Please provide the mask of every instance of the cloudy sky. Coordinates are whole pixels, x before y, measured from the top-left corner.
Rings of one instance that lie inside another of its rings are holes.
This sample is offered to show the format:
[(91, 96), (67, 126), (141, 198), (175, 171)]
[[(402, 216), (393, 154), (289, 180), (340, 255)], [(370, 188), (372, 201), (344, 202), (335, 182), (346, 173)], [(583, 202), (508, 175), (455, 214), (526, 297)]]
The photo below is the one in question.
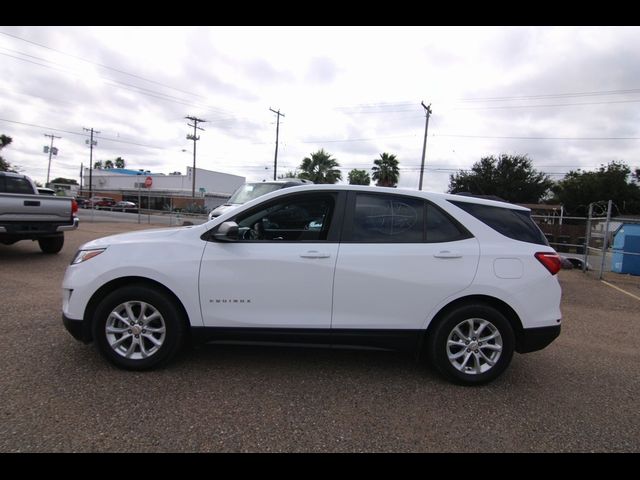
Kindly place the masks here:
[(591, 170), (614, 159), (624, 161), (633, 168), (640, 168), (640, 27), (102, 27), (40, 27), (0, 26), (0, 133), (13, 137), (13, 143), (1, 152), (4, 158), (38, 181), (46, 181), (48, 157), (42, 150), (51, 141), (43, 135), (53, 133), (59, 153), (52, 161), (51, 177), (79, 178), (80, 166), (89, 164), (86, 127), (98, 130), (94, 161), (124, 157), (128, 167), (161, 173), (182, 172), (192, 163), (193, 143), (185, 138), (192, 131), (184, 117), (195, 116), (205, 120), (197, 147), (197, 167), (245, 176), (249, 180), (272, 179), (277, 117), (269, 108), (282, 111), (277, 174), (296, 169), (303, 158), (323, 147), (340, 163), (344, 180), (352, 168), (368, 169), (382, 152), (394, 153), (401, 163), (400, 187), (417, 188), (426, 116), (420, 102), (431, 105), (433, 113), (429, 121), (424, 190), (446, 191), (451, 172), (469, 168), (484, 155), (527, 154), (536, 168), (558, 179), (571, 169)]

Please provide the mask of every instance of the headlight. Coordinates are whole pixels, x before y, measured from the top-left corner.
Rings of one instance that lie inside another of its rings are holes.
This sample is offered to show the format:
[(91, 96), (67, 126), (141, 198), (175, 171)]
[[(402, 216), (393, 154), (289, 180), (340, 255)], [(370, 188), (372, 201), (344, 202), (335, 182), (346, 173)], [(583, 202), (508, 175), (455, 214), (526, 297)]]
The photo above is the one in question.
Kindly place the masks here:
[(83, 250), (79, 250), (76, 254), (74, 258), (71, 263), (71, 265), (79, 264), (97, 256), (104, 252), (107, 248), (101, 248), (99, 249)]

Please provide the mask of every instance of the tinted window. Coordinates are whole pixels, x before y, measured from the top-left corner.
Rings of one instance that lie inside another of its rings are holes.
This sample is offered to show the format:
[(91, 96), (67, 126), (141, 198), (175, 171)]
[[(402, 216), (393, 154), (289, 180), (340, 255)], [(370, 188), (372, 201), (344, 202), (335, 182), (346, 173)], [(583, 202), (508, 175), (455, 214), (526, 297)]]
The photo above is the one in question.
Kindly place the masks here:
[(19, 177), (6, 176), (2, 176), (0, 179), (0, 190), (6, 193), (21, 194), (35, 194), (35, 193), (31, 184), (27, 179)]
[(396, 243), (418, 243), (424, 241), (424, 201), (420, 199), (415, 199), (408, 197), (388, 195), (358, 194), (356, 200), (351, 241), (357, 242)]
[(288, 197), (238, 216), (235, 220), (239, 227), (239, 235), (241, 239), (252, 241), (261, 240), (288, 241), (326, 241), (335, 204), (333, 195), (298, 195)]
[(426, 228), (426, 241), (432, 243), (448, 242), (460, 240), (473, 237), (464, 227), (439, 208), (434, 205), (428, 203), (426, 207), (427, 211)]
[(464, 202), (450, 201), (455, 205), (464, 210), (495, 230), (508, 237), (520, 241), (544, 245), (549, 245), (542, 232), (531, 218), (528, 211), (517, 210), (506, 208)]

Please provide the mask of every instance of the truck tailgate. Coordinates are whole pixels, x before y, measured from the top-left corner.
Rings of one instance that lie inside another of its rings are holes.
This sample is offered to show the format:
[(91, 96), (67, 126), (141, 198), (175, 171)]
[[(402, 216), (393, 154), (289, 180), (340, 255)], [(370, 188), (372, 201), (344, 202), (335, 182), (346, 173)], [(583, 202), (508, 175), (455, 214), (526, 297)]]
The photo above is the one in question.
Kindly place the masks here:
[(0, 223), (15, 222), (70, 222), (72, 217), (72, 197), (58, 197), (43, 195), (9, 194), (4, 193), (0, 195)]

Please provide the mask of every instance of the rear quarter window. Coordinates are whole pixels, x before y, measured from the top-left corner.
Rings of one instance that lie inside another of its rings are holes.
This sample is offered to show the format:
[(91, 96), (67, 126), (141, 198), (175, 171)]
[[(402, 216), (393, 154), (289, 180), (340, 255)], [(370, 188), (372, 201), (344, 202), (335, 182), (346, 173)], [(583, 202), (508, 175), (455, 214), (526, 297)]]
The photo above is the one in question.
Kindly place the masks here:
[(27, 179), (19, 177), (3, 176), (0, 179), (0, 191), (5, 193), (22, 194), (35, 194), (35, 193), (31, 184)]
[(466, 202), (450, 201), (451, 203), (465, 211), (484, 223), (493, 229), (509, 238), (520, 241), (548, 246), (548, 241), (542, 232), (532, 219), (528, 211), (518, 210), (513, 209)]

